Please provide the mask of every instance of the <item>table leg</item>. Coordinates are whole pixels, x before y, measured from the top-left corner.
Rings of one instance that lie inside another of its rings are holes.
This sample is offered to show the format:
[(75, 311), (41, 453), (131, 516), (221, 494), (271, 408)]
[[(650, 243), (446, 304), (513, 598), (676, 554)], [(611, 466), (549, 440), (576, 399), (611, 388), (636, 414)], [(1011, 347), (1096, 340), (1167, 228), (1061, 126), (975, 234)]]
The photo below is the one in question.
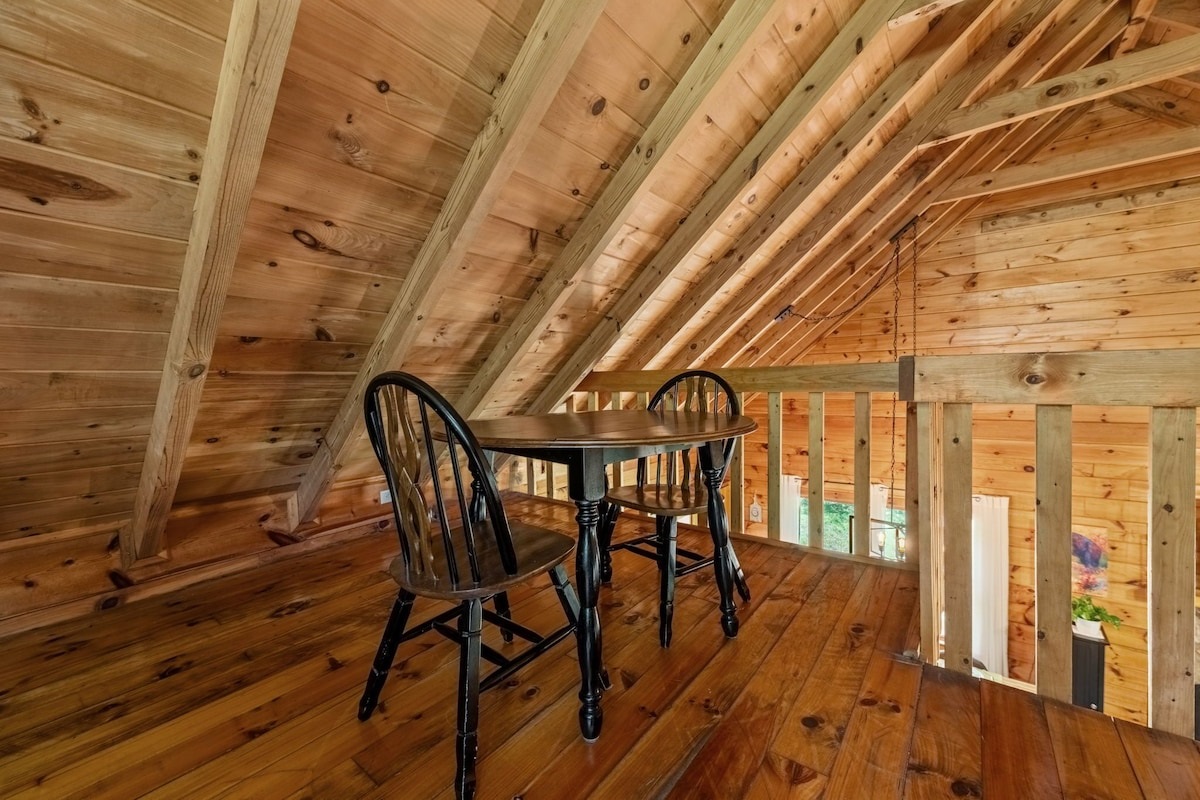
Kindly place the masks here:
[(578, 651), (581, 673), (580, 706), (579, 715), (581, 731), (585, 740), (594, 741), (600, 736), (603, 717), (600, 701), (604, 684), (601, 630), (597, 606), (599, 593), (600, 571), (598, 540), (599, 504), (604, 492), (603, 462), (597, 455), (584, 450), (580, 459), (569, 467), (569, 490), (578, 510), (576, 518), (579, 526), (579, 538), (576, 549), (576, 584), (581, 606), (577, 631)]
[(714, 570), (720, 596), (721, 626), (727, 638), (737, 637), (739, 625), (736, 615), (736, 604), (733, 598), (734, 592), (733, 567), (730, 548), (728, 522), (720, 489), (721, 477), (721, 452), (713, 453), (714, 447), (701, 448), (702, 466), (708, 491), (708, 508), (709, 524), (714, 546)]

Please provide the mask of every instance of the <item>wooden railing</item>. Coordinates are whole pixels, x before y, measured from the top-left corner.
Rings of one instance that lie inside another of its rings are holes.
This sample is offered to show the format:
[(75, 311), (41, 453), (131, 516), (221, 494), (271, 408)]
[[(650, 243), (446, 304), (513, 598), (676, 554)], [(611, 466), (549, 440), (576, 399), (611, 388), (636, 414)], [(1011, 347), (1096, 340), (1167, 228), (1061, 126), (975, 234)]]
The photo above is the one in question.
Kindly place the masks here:
[[(1072, 642), (1070, 622), (1072, 534), (1072, 411), (1074, 406), (1144, 406), (1149, 408), (1149, 452), (1147, 506), (1147, 600), (1149, 723), (1153, 727), (1191, 737), (1194, 731), (1196, 511), (1196, 406), (1200, 404), (1200, 350), (1176, 350), (902, 358), (901, 381), (903, 397), (914, 405), (916, 465), (921, 481), (917, 494), (921, 543), (941, 551), (940, 574), (922, 574), (922, 589), (943, 588), (945, 663), (950, 668), (969, 671), (971, 660), (971, 579), (972, 407), (977, 404), (1027, 404), (1035, 406), (1036, 532), (1035, 536), (1036, 682), (1038, 693), (1066, 701), (1071, 700)], [(923, 636), (935, 641), (939, 631), (923, 627)]]
[[(767, 481), (766, 492), (768, 504), (765, 517), (768, 538), (781, 539), (783, 516), (781, 504), (783, 475), (783, 398), (786, 393), (802, 394), (807, 398), (809, 422), (804, 474), (808, 487), (808, 546), (820, 549), (824, 547), (825, 453), (826, 440), (823, 423), (824, 400), (827, 393), (851, 393), (854, 397), (855, 416), (852, 447), (854, 463), (853, 482), (854, 527), (851, 554), (878, 558), (880, 554), (870, 541), (871, 443), (871, 402), (873, 393), (894, 397), (898, 389), (898, 367), (895, 363), (843, 366), (813, 366), (717, 370), (742, 396), (744, 408), (755, 397), (766, 396)], [(633, 394), (643, 406), (646, 397), (675, 374), (669, 371), (591, 373), (578, 387), (589, 407), (597, 407), (605, 401), (617, 408)], [(731, 466), (729, 511), (732, 531), (741, 532), (746, 528), (745, 478), (743, 473), (745, 441), (739, 443)], [(903, 562), (916, 565), (920, 553), (914, 546), (903, 546)]]
[[(902, 401), (888, 419), (902, 431), (902, 447), (893, 469), (903, 472), (906, 545), (902, 565), (920, 570), (921, 655), (931, 663), (944, 654), (945, 667), (969, 673), (972, 663), (972, 581), (973, 409), (982, 403), (1033, 407), (1034, 461), (1022, 471), (1035, 473), (1034, 549), (1035, 681), (1038, 693), (1070, 702), (1072, 690), (1071, 570), (1072, 486), (1072, 424), (1074, 406), (1144, 406), (1149, 408), (1147, 523), (1149, 722), (1154, 727), (1189, 736), (1193, 735), (1196, 484), (1196, 408), (1200, 403), (1200, 351), (1142, 351), (901, 358), (900, 363), (718, 370), (743, 397), (766, 430), (767, 487), (766, 534), (780, 537), (785, 400), (801, 396), (807, 400), (807, 442), (793, 450), (807, 451), (802, 475), (808, 482), (810, 546), (822, 547), (827, 453), (852, 454), (854, 518), (870, 519), (870, 483), (880, 478), (878, 462), (872, 475), (871, 454), (882, 446), (870, 436), (873, 415), (879, 427), (880, 404), (898, 394)], [(673, 374), (665, 371), (591, 373), (581, 384), (567, 410), (645, 405), (646, 397)], [(830, 440), (824, 425), (827, 396), (844, 405), (853, 394), (853, 443)], [(729, 514), (735, 533), (746, 528), (744, 453), (740, 446), (731, 467)], [(865, 526), (855, 526), (851, 553), (878, 559)], [(556, 495), (565, 498), (564, 475)], [(630, 479), (616, 472), (609, 480)]]

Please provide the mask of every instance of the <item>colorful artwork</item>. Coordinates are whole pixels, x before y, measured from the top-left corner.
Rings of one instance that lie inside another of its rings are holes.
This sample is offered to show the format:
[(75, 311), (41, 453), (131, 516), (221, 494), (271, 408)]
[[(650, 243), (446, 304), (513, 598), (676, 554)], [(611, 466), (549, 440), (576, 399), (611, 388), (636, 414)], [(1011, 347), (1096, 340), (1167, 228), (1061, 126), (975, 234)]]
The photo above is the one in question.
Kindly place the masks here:
[(1107, 594), (1108, 580), (1107, 576), (1108, 560), (1107, 529), (1099, 527), (1076, 526), (1072, 534), (1072, 576), (1073, 590), (1076, 594), (1103, 595)]

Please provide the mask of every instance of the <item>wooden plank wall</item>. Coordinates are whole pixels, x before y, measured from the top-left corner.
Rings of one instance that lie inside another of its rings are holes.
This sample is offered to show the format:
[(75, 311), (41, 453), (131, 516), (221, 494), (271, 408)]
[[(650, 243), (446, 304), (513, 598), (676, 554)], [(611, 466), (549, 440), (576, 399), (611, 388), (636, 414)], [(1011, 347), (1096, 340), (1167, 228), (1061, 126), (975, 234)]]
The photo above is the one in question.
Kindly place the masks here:
[[(921, 354), (1195, 347), (1200, 341), (1194, 310), (1200, 302), (1200, 235), (1195, 202), (1200, 193), (1200, 160), (1186, 157), (1160, 168), (1127, 171), (994, 197), (920, 257), (918, 266), (917, 351)], [(1099, 601), (1124, 619), (1122, 627), (1106, 629), (1112, 643), (1107, 661), (1106, 712), (1142, 723), (1146, 721), (1146, 518), (1148, 415), (1147, 409), (1076, 407), (1073, 417), (1073, 525), (1107, 531), (1110, 563), (1108, 593)], [(1010, 496), (1010, 669), (1014, 677), (1031, 680), (1033, 664), (1034, 415), (1032, 407), (976, 406), (974, 490)], [(871, 301), (806, 354), (803, 361), (819, 363), (892, 359), (891, 291)], [(1125, 137), (1165, 130), (1169, 123), (1109, 104), (1083, 118), (1048, 151), (1057, 154), (1076, 152)], [(911, 290), (907, 274), (901, 282), (900, 352), (911, 352)], [(830, 432), (826, 471), (831, 476), (848, 457)], [(849, 406), (827, 415), (827, 427), (849, 431)], [(875, 436), (885, 426), (875, 419)]]
[(0, 337), (0, 498), (0, 543), (118, 519), (129, 514), (145, 451), (206, 142), (230, 12), (229, 0), (198, 4), (169, 0), (142, 2), (14, 0), (0, 4), (0, 237), (6, 244), (0, 270)]

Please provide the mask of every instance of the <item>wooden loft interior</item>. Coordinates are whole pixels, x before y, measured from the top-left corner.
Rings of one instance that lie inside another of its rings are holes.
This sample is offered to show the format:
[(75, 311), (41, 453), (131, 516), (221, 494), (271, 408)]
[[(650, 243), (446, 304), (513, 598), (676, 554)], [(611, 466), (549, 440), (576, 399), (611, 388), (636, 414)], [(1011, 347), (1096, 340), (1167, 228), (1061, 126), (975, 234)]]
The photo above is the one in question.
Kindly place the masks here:
[[(362, 390), (375, 373), (399, 367), (428, 379), (470, 417), (559, 410), (586, 381), (608, 372), (894, 363), (899, 357), (1200, 348), (1200, 9), (1193, 0), (210, 0), (8, 0), (0, 5), (0, 326), (0, 635), (32, 630), (357, 540), (386, 516), (378, 468), (361, 429)], [(1146, 723), (1147, 636), (1145, 475), (1108, 444), (1087, 444), (1076, 468), (1076, 515), (1112, 529), (1114, 601), (1127, 623), (1112, 649), (1131, 687), (1116, 689), (1120, 716)], [(1011, 408), (978, 407), (976, 489), (1021, 495), (1003, 476), (1032, 472), (1032, 431), (1010, 436)], [(1014, 516), (1010, 662), (1033, 670), (1032, 510)], [(1124, 431), (1144, 448), (1146, 420), (1128, 411), (1079, 411), (1076, 432)], [(768, 457), (747, 443), (746, 492), (765, 494)], [(897, 465), (877, 451), (869, 473), (886, 481)], [(876, 402), (867, 415), (894, 420), (894, 405)], [(748, 408), (765, 421), (768, 401), (760, 396)]]

